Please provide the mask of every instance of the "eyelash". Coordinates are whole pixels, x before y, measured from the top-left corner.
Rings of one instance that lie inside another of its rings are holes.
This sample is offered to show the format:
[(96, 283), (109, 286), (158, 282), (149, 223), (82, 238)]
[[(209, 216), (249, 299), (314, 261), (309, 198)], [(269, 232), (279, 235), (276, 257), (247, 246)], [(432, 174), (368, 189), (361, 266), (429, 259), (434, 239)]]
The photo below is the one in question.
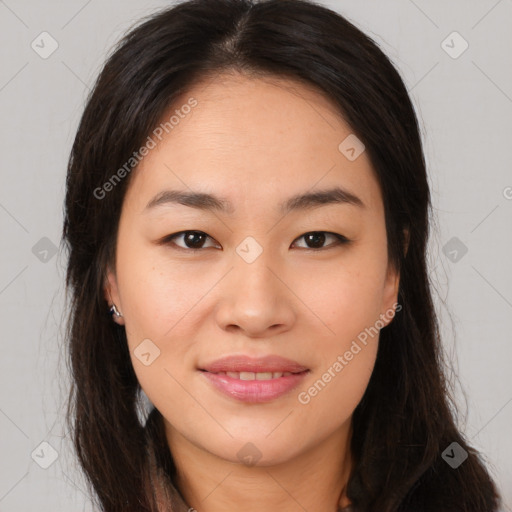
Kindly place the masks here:
[[(163, 238), (160, 242), (161, 245), (173, 245), (175, 249), (187, 252), (197, 252), (212, 248), (213, 247), (201, 248), (187, 248), (176, 245), (172, 240), (178, 237), (190, 233), (205, 235), (209, 238), (212, 239), (207, 233), (195, 230), (187, 230), (169, 235)], [(310, 231), (298, 237), (296, 240), (312, 234), (325, 234), (330, 235), (336, 238), (337, 242), (321, 248), (308, 248), (310, 247), (300, 248), (303, 250), (317, 252), (340, 246), (349, 244), (352, 241), (342, 235), (336, 233), (325, 231)]]

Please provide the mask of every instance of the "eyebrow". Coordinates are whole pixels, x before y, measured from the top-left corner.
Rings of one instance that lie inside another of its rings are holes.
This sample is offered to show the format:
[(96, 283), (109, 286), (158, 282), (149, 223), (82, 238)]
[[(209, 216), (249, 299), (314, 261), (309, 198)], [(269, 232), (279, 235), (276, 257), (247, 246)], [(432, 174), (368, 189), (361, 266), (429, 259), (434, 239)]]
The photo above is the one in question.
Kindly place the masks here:
[[(232, 214), (234, 210), (232, 203), (228, 200), (211, 194), (191, 191), (164, 190), (152, 198), (145, 207), (144, 212), (146, 212), (165, 205), (174, 204), (178, 204), (206, 211), (217, 211), (223, 213)], [(365, 208), (363, 201), (356, 195), (340, 187), (334, 187), (334, 188), (294, 195), (279, 205), (279, 210), (281, 214), (286, 214), (292, 211), (313, 209), (321, 206), (333, 204), (346, 204), (356, 206), (360, 208)]]

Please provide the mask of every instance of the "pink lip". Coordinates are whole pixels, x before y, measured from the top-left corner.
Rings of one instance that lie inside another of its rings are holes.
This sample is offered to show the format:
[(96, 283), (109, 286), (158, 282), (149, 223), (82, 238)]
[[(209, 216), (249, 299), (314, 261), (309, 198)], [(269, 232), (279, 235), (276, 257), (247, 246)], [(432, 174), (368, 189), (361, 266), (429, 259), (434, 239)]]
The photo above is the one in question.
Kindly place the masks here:
[[(309, 369), (292, 360), (273, 355), (257, 358), (253, 358), (242, 355), (232, 355), (207, 364), (200, 369), (205, 377), (217, 390), (230, 397), (243, 402), (261, 403), (273, 400), (287, 393), (299, 385), (308, 373)], [(293, 374), (269, 380), (256, 380), (246, 381), (233, 378), (218, 372), (252, 372), (256, 373), (273, 372), (289, 372)]]
[(256, 358), (250, 357), (243, 355), (232, 355), (217, 360), (211, 363), (204, 365), (200, 369), (211, 373), (226, 372), (241, 372), (245, 371), (250, 372), (283, 372), (299, 373), (309, 370), (295, 361), (278, 356), (272, 355)]
[(204, 371), (202, 373), (215, 388), (226, 395), (243, 402), (248, 402), (259, 403), (273, 400), (283, 395), (298, 386), (300, 383), (309, 372), (307, 371), (277, 378), (269, 380), (257, 380), (245, 381), (230, 377), (224, 374), (217, 374)]

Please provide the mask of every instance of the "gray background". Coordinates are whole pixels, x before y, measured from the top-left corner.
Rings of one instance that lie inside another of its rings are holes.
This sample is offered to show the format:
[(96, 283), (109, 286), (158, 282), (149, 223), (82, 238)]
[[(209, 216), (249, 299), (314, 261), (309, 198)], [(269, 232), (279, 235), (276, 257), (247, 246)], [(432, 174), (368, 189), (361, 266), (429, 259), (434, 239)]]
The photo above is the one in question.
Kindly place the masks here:
[[(375, 40), (398, 67), (408, 87), (420, 119), (432, 189), (435, 225), (429, 248), (431, 275), (447, 353), (452, 357), (461, 382), (454, 384), (461, 411), (460, 426), (471, 443), (485, 454), (510, 511), (512, 504), (512, 443), (510, 439), (512, 416), (511, 356), (512, 280), (512, 174), (510, 150), (512, 138), (512, 32), (512, 0), (447, 1), (405, 0), (339, 1), (322, 2), (343, 14)], [(143, 0), (106, 1), (94, 0), (50, 1), (0, 0), (0, 66), (1, 156), (0, 223), (2, 245), (0, 272), (1, 354), (0, 361), (0, 508), (1, 512), (38, 510), (42, 512), (93, 510), (84, 493), (84, 481), (76, 467), (63, 419), (68, 384), (63, 349), (64, 289), (64, 255), (51, 252), (59, 246), (67, 159), (87, 93), (110, 48), (133, 22), (171, 2)], [(39, 35), (46, 30), (56, 41), (59, 48), (45, 60), (30, 45), (39, 44), (38, 52), (51, 50), (49, 37)], [(470, 47), (459, 55), (466, 40)]]

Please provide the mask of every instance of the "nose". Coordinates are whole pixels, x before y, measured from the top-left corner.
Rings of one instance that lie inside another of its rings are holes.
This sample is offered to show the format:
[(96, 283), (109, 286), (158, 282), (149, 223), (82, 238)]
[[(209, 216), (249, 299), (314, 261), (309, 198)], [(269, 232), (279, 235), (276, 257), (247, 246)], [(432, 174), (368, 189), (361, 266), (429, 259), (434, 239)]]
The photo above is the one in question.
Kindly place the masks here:
[(277, 335), (290, 329), (296, 320), (296, 302), (283, 272), (275, 262), (275, 258), (266, 256), (264, 251), (254, 262), (248, 263), (236, 255), (234, 262), (234, 267), (224, 281), (216, 313), (216, 320), (219, 327), (228, 332), (240, 332), (250, 337), (261, 338), (266, 338)]

